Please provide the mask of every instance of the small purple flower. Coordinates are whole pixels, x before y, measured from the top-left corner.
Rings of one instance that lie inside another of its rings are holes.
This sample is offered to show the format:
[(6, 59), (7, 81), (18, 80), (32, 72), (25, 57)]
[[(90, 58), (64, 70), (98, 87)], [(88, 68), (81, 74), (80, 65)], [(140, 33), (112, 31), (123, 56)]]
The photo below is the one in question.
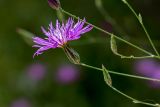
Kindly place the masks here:
[[(149, 77), (149, 78), (160, 79), (160, 67), (159, 63), (152, 59), (142, 59), (144, 60), (140, 60), (136, 61), (134, 67), (135, 67), (135, 71), (141, 75)], [(147, 83), (150, 87), (155, 88), (160, 88), (160, 82), (153, 81), (149, 81), (149, 83), (147, 80)]]
[(38, 63), (35, 63), (31, 65), (27, 68), (27, 77), (31, 79), (31, 80), (38, 81), (43, 79), (46, 71), (46, 67), (42, 64)]
[(70, 84), (76, 81), (79, 77), (79, 72), (77, 68), (75, 66), (71, 65), (63, 65), (57, 70), (59, 71), (57, 71), (55, 76), (57, 76), (55, 78), (58, 83), (63, 84)]
[[(148, 85), (153, 88), (158, 88), (156, 89), (160, 88), (160, 82), (154, 81), (149, 81), (149, 84)], [(160, 68), (158, 68), (158, 69), (153, 72), (155, 73), (152, 73), (151, 77), (150, 75), (151, 78), (160, 79)]]
[(51, 8), (58, 10), (60, 6), (60, 4), (59, 0), (48, 0), (48, 4), (49, 4)]
[(29, 103), (30, 102), (25, 99), (19, 99), (15, 101), (11, 104), (11, 107), (31, 107), (31, 104)]
[(45, 51), (49, 49), (59, 48), (63, 48), (67, 43), (69, 41), (76, 40), (80, 38), (82, 34), (83, 34), (90, 31), (93, 27), (90, 25), (85, 26), (87, 27), (83, 27), (86, 21), (85, 20), (85, 19), (82, 21), (79, 19), (77, 23), (74, 23), (74, 20), (71, 18), (70, 17), (66, 23), (63, 23), (63, 21), (61, 26), (60, 23), (57, 19), (56, 23), (56, 27), (53, 27), (52, 23), (52, 21), (49, 25), (48, 31), (46, 31), (42, 26), (42, 30), (46, 37), (46, 38), (43, 39), (39, 37), (34, 37), (33, 40), (33, 42), (36, 44), (32, 47), (40, 48), (35, 52), (34, 56), (37, 55), (41, 54)]
[(157, 70), (157, 65), (158, 65), (155, 60), (151, 59), (142, 59), (144, 60), (140, 60), (136, 61), (134, 67), (136, 72), (140, 74), (145, 76), (149, 76), (153, 73), (154, 73), (155, 70)]

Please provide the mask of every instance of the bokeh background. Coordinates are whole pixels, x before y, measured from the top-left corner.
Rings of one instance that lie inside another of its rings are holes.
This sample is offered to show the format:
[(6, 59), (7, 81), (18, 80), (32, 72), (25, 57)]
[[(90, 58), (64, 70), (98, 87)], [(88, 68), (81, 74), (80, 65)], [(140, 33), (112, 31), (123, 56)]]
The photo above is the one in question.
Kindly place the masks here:
[[(43, 26), (47, 27), (51, 20), (55, 25), (55, 21), (57, 18), (57, 13), (48, 6), (47, 0), (0, 0), (0, 107), (147, 107), (143, 105), (134, 104), (129, 100), (118, 94), (108, 87), (104, 82), (102, 72), (71, 64), (61, 49), (50, 50), (39, 56), (33, 59), (32, 55), (36, 50), (24, 41), (24, 38), (16, 32), (17, 28), (22, 28), (27, 30), (38, 36), (43, 36), (40, 27)], [(113, 32), (123, 38), (137, 45), (138, 45), (151, 52), (153, 51), (140, 25), (134, 16), (126, 6), (119, 0), (102, 0), (105, 12), (105, 16), (101, 14), (96, 5), (94, 0), (61, 0), (61, 4), (64, 9), (80, 17), (85, 17), (90, 22), (108, 31)], [(155, 78), (160, 78), (160, 61), (153, 59), (136, 60), (130, 59), (121, 59), (112, 53), (110, 47), (110, 39), (108, 35), (94, 29), (90, 32), (84, 35), (80, 40), (69, 43), (81, 56), (81, 61), (88, 64), (99, 67), (103, 64), (109, 69), (118, 72), (140, 75)], [(160, 84), (154, 82), (129, 78), (111, 74), (114, 86), (125, 93), (136, 98), (153, 103), (160, 102)], [(128, 0), (131, 5), (133, 6), (136, 11), (141, 13), (145, 24), (158, 50), (160, 46), (159, 40), (160, 16), (159, 12), (160, 8), (160, 0)], [(117, 41), (119, 52), (125, 55), (135, 54), (135, 56), (144, 55), (137, 50), (121, 42)]]

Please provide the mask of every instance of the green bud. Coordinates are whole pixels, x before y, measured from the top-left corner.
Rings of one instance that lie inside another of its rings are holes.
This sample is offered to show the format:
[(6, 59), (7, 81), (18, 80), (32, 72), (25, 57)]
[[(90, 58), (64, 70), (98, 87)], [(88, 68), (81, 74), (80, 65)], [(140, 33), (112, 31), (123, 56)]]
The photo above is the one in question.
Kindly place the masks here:
[(102, 65), (102, 68), (104, 79), (107, 85), (112, 86), (112, 80), (108, 70), (103, 66), (105, 65)]
[(73, 49), (70, 47), (68, 46), (70, 45), (65, 45), (63, 48), (64, 51), (70, 61), (75, 64), (79, 64), (80, 62), (80, 57), (78, 53)]
[(58, 10), (61, 6), (60, 5), (60, 1), (58, 0), (48, 0), (48, 3), (51, 8)]

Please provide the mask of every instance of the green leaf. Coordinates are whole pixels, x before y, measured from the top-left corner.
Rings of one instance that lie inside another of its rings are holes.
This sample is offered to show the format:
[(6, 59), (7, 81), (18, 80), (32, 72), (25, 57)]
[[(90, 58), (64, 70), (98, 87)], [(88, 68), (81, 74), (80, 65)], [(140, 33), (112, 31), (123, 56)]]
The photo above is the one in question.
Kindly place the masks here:
[(111, 45), (111, 49), (114, 54), (119, 55), (117, 51), (117, 48), (116, 41), (113, 35), (111, 35), (111, 39), (110, 43)]
[(128, 56), (124, 56), (124, 55), (118, 53), (117, 48), (117, 46), (115, 38), (113, 34), (111, 36), (111, 42), (110, 40), (111, 48), (112, 52), (116, 55), (121, 57), (122, 58), (130, 58), (130, 59), (135, 57), (132, 55)]
[(33, 44), (32, 38), (34, 37), (34, 34), (24, 29), (20, 28), (18, 28), (17, 31), (17, 33), (21, 35), (21, 36), (27, 44), (32, 46)]
[(79, 64), (80, 62), (80, 57), (78, 53), (72, 48), (68, 45), (65, 45), (63, 48), (64, 51), (66, 55), (70, 61), (71, 62), (75, 64)]
[(103, 64), (102, 67), (102, 68), (104, 79), (107, 85), (112, 86), (112, 80), (110, 75), (108, 71), (104, 66)]

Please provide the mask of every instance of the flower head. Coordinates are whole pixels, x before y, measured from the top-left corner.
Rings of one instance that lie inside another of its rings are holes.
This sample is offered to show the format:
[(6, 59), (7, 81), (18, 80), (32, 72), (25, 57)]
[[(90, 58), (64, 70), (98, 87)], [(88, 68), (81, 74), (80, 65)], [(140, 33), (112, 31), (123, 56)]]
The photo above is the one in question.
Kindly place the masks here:
[(55, 80), (56, 78), (57, 83), (65, 85), (71, 84), (75, 82), (79, 79), (80, 73), (78, 69), (79, 68), (74, 67), (76, 66), (70, 65), (64, 65), (60, 66), (55, 75)]
[[(156, 81), (149, 81), (148, 85), (152, 88), (156, 89), (160, 89), (160, 82)], [(160, 68), (156, 68), (158, 69), (153, 72), (155, 73), (151, 73), (153, 74), (149, 77), (156, 79), (160, 79)]]
[(158, 64), (155, 60), (151, 59), (142, 59), (144, 60), (139, 60), (135, 62), (134, 66), (134, 70), (138, 73), (145, 76), (149, 76), (154, 73), (155, 70), (157, 70)]
[(41, 54), (46, 50), (54, 48), (64, 48), (62, 47), (66, 46), (67, 42), (70, 41), (78, 39), (82, 36), (81, 35), (89, 31), (93, 28), (91, 25), (87, 25), (86, 27), (83, 27), (86, 21), (85, 20), (85, 19), (82, 21), (79, 19), (77, 23), (74, 23), (74, 20), (71, 18), (70, 17), (66, 23), (63, 23), (62, 21), (62, 26), (58, 20), (56, 22), (56, 26), (55, 28), (52, 24), (52, 21), (49, 25), (48, 31), (46, 30), (42, 27), (42, 30), (46, 37), (46, 38), (43, 39), (39, 37), (34, 37), (33, 40), (33, 42), (36, 44), (32, 47), (35, 47), (40, 48), (35, 52), (34, 56), (37, 55)]
[[(136, 61), (135, 66), (134, 64), (134, 68), (137, 74), (138, 72), (139, 74), (147, 77), (156, 79), (160, 79), (160, 64), (154, 60), (152, 59), (142, 59), (144, 60), (140, 60)], [(160, 83), (156, 81), (150, 81), (146, 83), (152, 88), (158, 88), (159, 90), (160, 86)]]
[(59, 0), (48, 0), (48, 2), (51, 8), (58, 10), (60, 6), (60, 4)]
[(30, 102), (25, 99), (19, 99), (15, 101), (14, 101), (11, 106), (12, 107), (31, 107), (31, 106)]
[(46, 72), (46, 68), (45, 65), (44, 65), (40, 63), (36, 63), (29, 65), (27, 69), (26, 68), (27, 73), (27, 77), (32, 80), (36, 82), (37, 81), (42, 80), (44, 77)]

